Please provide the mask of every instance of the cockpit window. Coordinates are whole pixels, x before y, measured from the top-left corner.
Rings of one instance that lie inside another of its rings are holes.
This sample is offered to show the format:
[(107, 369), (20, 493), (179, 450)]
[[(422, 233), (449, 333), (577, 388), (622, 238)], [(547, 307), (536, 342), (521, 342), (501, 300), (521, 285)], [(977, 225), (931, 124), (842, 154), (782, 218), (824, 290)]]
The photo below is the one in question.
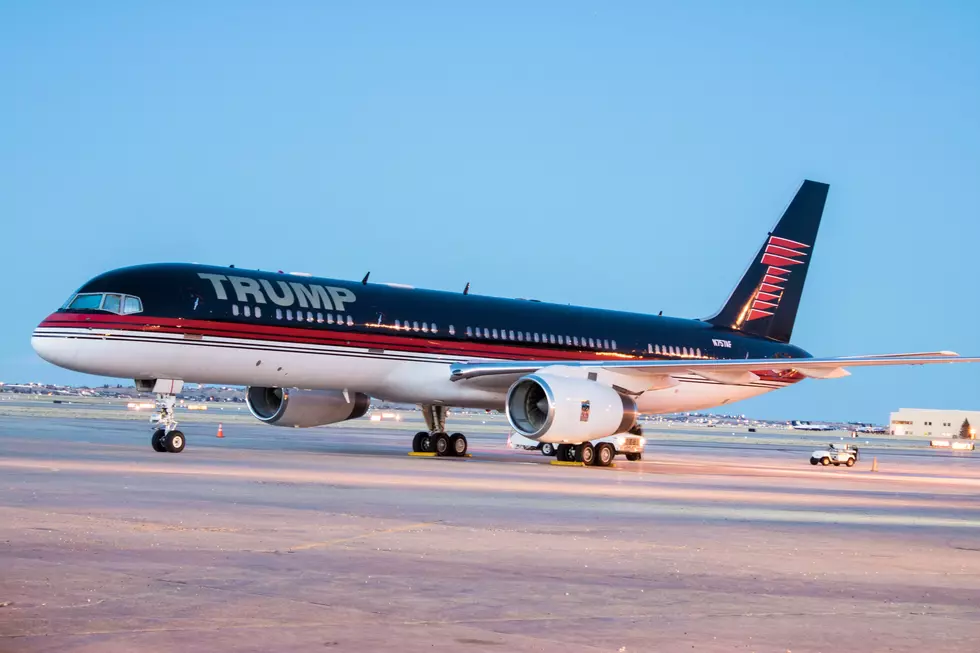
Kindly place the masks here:
[(143, 312), (143, 307), (140, 298), (133, 296), (116, 293), (78, 293), (64, 307), (69, 310), (100, 310), (120, 314), (131, 314)]
[(122, 301), (121, 295), (115, 294), (106, 294), (102, 306), (102, 310), (103, 310), (115, 313), (121, 313)]
[(85, 310), (100, 309), (103, 297), (101, 293), (95, 294), (88, 293), (84, 294), (77, 294), (67, 307), (71, 309), (80, 309)]
[(139, 298), (132, 296), (126, 296), (123, 305), (123, 314), (129, 314), (142, 312), (142, 304)]

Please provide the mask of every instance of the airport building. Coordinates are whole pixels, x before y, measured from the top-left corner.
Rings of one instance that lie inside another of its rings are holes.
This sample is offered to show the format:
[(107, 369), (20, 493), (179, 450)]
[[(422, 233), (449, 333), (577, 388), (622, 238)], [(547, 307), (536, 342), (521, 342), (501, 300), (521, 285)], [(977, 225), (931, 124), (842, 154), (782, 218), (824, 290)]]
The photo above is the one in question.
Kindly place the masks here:
[(915, 409), (903, 408), (898, 411), (891, 413), (890, 426), (890, 433), (894, 435), (907, 436), (917, 436), (941, 438), (958, 438), (963, 430), (965, 421), (967, 425), (966, 431), (971, 439), (976, 439), (977, 432), (980, 427), (980, 411), (925, 409)]

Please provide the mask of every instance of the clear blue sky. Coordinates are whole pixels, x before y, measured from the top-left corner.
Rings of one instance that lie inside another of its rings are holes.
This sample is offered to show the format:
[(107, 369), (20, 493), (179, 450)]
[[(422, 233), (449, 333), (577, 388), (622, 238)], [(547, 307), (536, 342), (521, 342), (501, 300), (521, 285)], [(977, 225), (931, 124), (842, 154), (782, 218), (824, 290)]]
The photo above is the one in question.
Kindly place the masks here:
[[(831, 183), (830, 196), (793, 341), (816, 354), (840, 355), (947, 348), (980, 355), (976, 249), (980, 236), (980, 2), (394, 2), (358, 3), (297, 2), (15, 2), (0, 2), (0, 244), (5, 272), (0, 380), (78, 382), (86, 379), (38, 360), (29, 346), (31, 329), (86, 279), (106, 269), (143, 262), (172, 260), (306, 271), (339, 278), (361, 278), (456, 290), (470, 280), (475, 292), (691, 317), (708, 316), (721, 304), (799, 184), (806, 177)], [(980, 408), (980, 366), (857, 370), (845, 380), (813, 381), (742, 404), (740, 410), (757, 416), (878, 420), (900, 406)]]

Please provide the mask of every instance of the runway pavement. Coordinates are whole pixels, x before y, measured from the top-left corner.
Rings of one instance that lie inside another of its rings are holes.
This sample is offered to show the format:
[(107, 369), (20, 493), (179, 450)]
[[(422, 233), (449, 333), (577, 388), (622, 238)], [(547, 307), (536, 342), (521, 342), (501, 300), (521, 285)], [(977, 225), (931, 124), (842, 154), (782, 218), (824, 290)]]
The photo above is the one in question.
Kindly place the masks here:
[[(697, 434), (651, 434), (646, 460), (606, 469), (554, 467), (540, 454), (506, 450), (503, 431), (470, 418), (472, 459), (424, 459), (405, 455), (415, 425), (364, 425), (301, 430), (235, 423), (217, 440), (212, 422), (182, 425), (190, 443), (182, 455), (153, 453), (147, 430), (135, 422), (105, 419), (48, 419), (2, 416), (0, 425), (0, 653), (48, 651), (563, 651), (978, 651), (980, 639), (980, 466), (973, 454), (938, 456), (864, 449), (855, 469), (809, 466), (810, 441), (769, 447), (698, 441)], [(879, 472), (870, 472), (871, 456), (878, 455)]]

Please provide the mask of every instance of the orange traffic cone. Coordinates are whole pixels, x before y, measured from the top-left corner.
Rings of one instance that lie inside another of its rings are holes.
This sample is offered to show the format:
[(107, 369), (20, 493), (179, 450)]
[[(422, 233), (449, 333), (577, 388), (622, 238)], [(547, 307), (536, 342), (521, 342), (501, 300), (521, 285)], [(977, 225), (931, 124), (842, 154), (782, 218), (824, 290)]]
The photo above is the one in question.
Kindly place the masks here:
[(220, 422), (219, 424), (216, 436), (218, 438), (224, 438), (222, 425)]

